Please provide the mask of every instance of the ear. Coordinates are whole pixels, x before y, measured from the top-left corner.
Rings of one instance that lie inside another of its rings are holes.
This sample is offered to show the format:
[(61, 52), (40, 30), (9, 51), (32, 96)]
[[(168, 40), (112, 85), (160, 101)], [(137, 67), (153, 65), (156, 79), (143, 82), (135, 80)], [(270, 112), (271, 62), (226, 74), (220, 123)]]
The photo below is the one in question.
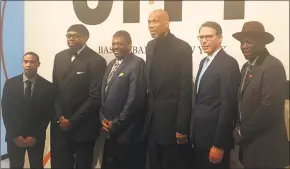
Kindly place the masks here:
[(219, 36), (219, 40), (218, 40), (220, 44), (222, 42), (223, 38), (223, 36), (222, 35), (218, 35)]
[(86, 42), (88, 42), (86, 41), (90, 38), (88, 36), (84, 36), (85, 43)]
[(39, 61), (37, 67), (39, 67), (41, 63)]

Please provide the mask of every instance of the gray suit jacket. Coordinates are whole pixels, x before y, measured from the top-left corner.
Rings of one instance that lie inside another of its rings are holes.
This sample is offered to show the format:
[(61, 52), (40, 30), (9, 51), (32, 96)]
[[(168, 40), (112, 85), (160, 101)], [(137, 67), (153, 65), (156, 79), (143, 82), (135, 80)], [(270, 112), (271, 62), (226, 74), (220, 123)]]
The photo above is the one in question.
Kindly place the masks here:
[[(247, 168), (283, 168), (289, 164), (289, 152), (284, 116), (284, 94), (286, 79), (285, 71), (282, 63), (276, 58), (270, 55), (267, 50), (257, 59), (257, 61), (252, 70), (252, 78), (242, 93), (240, 99), (241, 120), (240, 127), (241, 134), (244, 138), (241, 143), (241, 150), (242, 154), (241, 163)], [(243, 69), (246, 68), (244, 64)]]

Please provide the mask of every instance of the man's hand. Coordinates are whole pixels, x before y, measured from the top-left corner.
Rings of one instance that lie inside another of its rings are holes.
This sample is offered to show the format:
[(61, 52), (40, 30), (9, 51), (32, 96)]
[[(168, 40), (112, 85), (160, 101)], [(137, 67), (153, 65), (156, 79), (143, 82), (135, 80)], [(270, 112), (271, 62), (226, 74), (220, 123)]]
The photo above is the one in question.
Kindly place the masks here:
[(210, 150), (209, 155), (209, 159), (211, 163), (216, 164), (220, 163), (221, 162), (223, 158), (224, 150), (216, 147), (214, 145)]
[(62, 116), (58, 119), (60, 120), (56, 122), (60, 125), (61, 129), (66, 130), (64, 131), (68, 131), (70, 128), (70, 124), (68, 119), (67, 118), (66, 120), (64, 116)]
[(242, 137), (240, 134), (240, 128), (235, 128), (235, 130), (233, 132), (233, 136), (235, 140), (236, 145), (237, 144), (240, 144), (241, 143), (243, 138)]
[(187, 140), (187, 135), (179, 134), (181, 133), (176, 132), (177, 145), (178, 144), (187, 144), (188, 138)]
[(16, 137), (18, 138), (13, 139), (13, 141), (17, 147), (24, 148), (26, 147), (25, 139), (21, 136)]
[(109, 132), (110, 129), (112, 129), (112, 121), (107, 121), (109, 120), (105, 119), (102, 121), (102, 129), (103, 129), (107, 132)]
[(26, 143), (27, 147), (33, 147), (36, 143), (36, 139), (32, 137), (27, 137), (25, 140), (25, 145)]

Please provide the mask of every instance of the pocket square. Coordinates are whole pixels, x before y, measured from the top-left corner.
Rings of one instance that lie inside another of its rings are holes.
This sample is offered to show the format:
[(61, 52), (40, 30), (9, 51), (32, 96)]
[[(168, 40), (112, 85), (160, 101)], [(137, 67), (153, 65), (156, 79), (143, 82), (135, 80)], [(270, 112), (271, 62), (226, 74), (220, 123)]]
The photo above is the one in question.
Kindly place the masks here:
[(77, 72), (77, 74), (82, 74), (86, 72), (84, 72)]
[(124, 76), (125, 74), (124, 73), (120, 73), (118, 77)]

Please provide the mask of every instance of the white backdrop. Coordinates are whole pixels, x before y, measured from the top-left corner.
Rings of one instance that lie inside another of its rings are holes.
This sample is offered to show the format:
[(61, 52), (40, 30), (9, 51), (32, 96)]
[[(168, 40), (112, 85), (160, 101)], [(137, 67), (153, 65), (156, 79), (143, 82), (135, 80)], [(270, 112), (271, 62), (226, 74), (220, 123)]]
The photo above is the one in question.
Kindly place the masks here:
[[(196, 37), (198, 36), (198, 30), (201, 24), (206, 21), (216, 21), (221, 25), (224, 33), (223, 45), (226, 46), (225, 51), (237, 59), (241, 67), (245, 60), (240, 50), (240, 43), (233, 38), (232, 34), (241, 30), (244, 22), (252, 20), (256, 20), (263, 23), (266, 30), (275, 35), (275, 41), (267, 46), (271, 54), (280, 59), (284, 65), (289, 80), (289, 2), (285, 1), (245, 1), (245, 19), (235, 20), (223, 20), (224, 1), (213, 1), (199, 2), (183, 1), (182, 10), (182, 22), (171, 22), (170, 27), (172, 32), (178, 37), (188, 42), (191, 46), (195, 46), (193, 57), (193, 70), (195, 78), (199, 63), (203, 56), (200, 52), (199, 46), (199, 42)], [(65, 35), (68, 28), (71, 24), (81, 23), (74, 12), (73, 3), (69, 1), (62, 1), (58, 2), (54, 1), (25, 1), (25, 51), (34, 51), (40, 55), (41, 65), (39, 69), (40, 74), (51, 81), (53, 64), (55, 54), (64, 49), (67, 48)], [(86, 25), (90, 32), (90, 38), (87, 45), (99, 52), (99, 46), (110, 46), (113, 34), (117, 31), (122, 29), (127, 31), (131, 34), (134, 46), (140, 46), (145, 47), (147, 43), (151, 38), (148, 29), (147, 22), (147, 18), (150, 12), (155, 9), (159, 9), (164, 7), (163, 1), (154, 1), (153, 5), (146, 1), (140, 1), (140, 23), (123, 23), (123, 1), (115, 1), (110, 14), (106, 21), (97, 25)], [(93, 9), (98, 5), (98, 1), (88, 1), (88, 6)], [(101, 54), (109, 62), (114, 56), (111, 54)], [(146, 54), (137, 54), (144, 59)]]
[[(240, 50), (240, 44), (231, 36), (234, 32), (241, 31), (244, 22), (252, 20), (256, 20), (263, 23), (266, 30), (275, 35), (275, 41), (267, 46), (271, 54), (279, 58), (284, 64), (288, 80), (289, 78), (289, 2), (285, 1), (245, 1), (245, 19), (237, 20), (223, 20), (224, 1), (214, 1), (198, 2), (184, 1), (183, 4), (182, 22), (171, 22), (170, 26), (173, 33), (178, 37), (186, 41), (192, 46), (196, 46), (193, 55), (194, 64), (193, 69), (195, 77), (199, 62), (203, 56), (200, 54), (199, 43), (197, 39), (198, 29), (203, 22), (210, 20), (218, 22), (222, 27), (224, 36), (223, 43), (226, 47), (225, 50), (237, 59), (241, 67), (245, 60)], [(40, 55), (42, 64), (39, 70), (39, 73), (51, 81), (51, 77), (54, 57), (57, 52), (67, 48), (65, 36), (68, 27), (73, 24), (82, 23), (75, 14), (72, 2), (68, 1), (63, 1), (59, 2), (53, 1), (25, 1), (25, 51), (31, 50), (36, 52)], [(132, 35), (133, 45), (138, 46), (145, 46), (151, 38), (148, 30), (147, 19), (150, 12), (155, 9), (163, 8), (163, 1), (155, 1), (153, 5), (146, 1), (141, 1), (140, 6), (140, 23), (123, 23), (123, 1), (115, 1), (110, 14), (106, 21), (97, 25), (86, 25), (89, 30), (91, 35), (88, 41), (89, 46), (98, 52), (98, 46), (110, 46), (112, 37), (115, 32), (121, 29), (128, 31)], [(98, 5), (98, 1), (88, 1), (88, 6), (93, 9)], [(114, 57), (112, 54), (101, 54), (109, 61)], [(145, 59), (145, 54), (139, 54), (139, 56)]]

